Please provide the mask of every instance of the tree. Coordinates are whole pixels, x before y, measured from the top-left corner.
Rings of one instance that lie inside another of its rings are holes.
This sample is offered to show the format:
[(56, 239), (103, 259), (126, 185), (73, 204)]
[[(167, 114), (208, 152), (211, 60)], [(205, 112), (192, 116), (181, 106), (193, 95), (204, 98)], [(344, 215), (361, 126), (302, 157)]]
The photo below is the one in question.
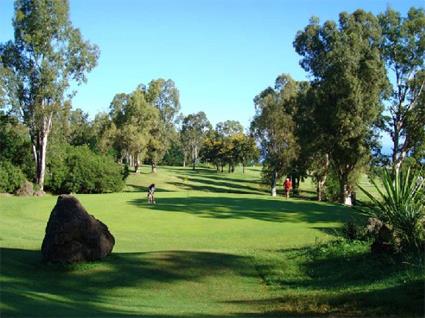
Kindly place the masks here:
[(28, 134), (28, 129), (13, 116), (5, 115), (0, 112), (0, 162), (7, 161), (12, 163), (23, 171), (28, 179), (30, 180), (34, 177), (34, 173), (31, 150), (31, 143)]
[(196, 164), (198, 157), (200, 149), (204, 141), (207, 131), (211, 129), (211, 125), (207, 118), (205, 113), (201, 111), (197, 113), (188, 115), (183, 119), (181, 132), (182, 142), (186, 153), (189, 153), (192, 163), (193, 170), (195, 170)]
[(70, 86), (71, 80), (79, 84), (86, 81), (85, 73), (91, 70), (96, 64), (99, 52), (96, 46), (84, 41), (79, 30), (73, 27), (69, 19), (69, 8), (68, 1), (30, 0), (16, 0), (15, 5), (15, 16), (13, 22), (15, 36), (14, 41), (10, 41), (0, 46), (1, 68), (6, 69), (5, 76), (9, 82), (17, 85), (7, 85), (12, 90), (7, 90), (8, 95), (8, 106), (14, 108), (29, 129), (36, 166), (36, 182), (43, 190), (45, 173), (47, 141), (52, 125), (52, 119), (54, 115), (64, 104), (64, 97)]
[(88, 145), (92, 151), (95, 147), (95, 142), (96, 136), (94, 133), (92, 124), (89, 119), (89, 115), (80, 109), (78, 108), (70, 112), (68, 121), (69, 121), (68, 141), (70, 145), (77, 146)]
[(229, 167), (228, 172), (234, 172), (234, 166), (238, 163), (239, 159), (239, 155), (236, 146), (235, 142), (236, 142), (235, 136), (239, 134), (243, 134), (243, 126), (238, 121), (230, 120), (225, 121), (217, 123), (215, 131), (216, 141), (216, 147), (220, 146), (217, 154), (223, 170), (223, 165), (228, 164)]
[(116, 128), (116, 141), (114, 145), (120, 155), (121, 159), (125, 159), (127, 164), (134, 166), (136, 172), (148, 149), (149, 145), (151, 146), (151, 151), (155, 151), (153, 138), (155, 138), (154, 132), (160, 120), (159, 110), (152, 105), (146, 98), (146, 92), (143, 86), (139, 86), (135, 91), (130, 94), (116, 94), (110, 106), (110, 116)]
[(276, 196), (276, 188), (277, 182), (284, 174), (288, 174), (291, 163), (297, 156), (299, 149), (295, 135), (295, 123), (293, 119), (293, 108), (295, 104), (295, 99), (297, 95), (298, 85), (289, 75), (283, 74), (276, 79), (274, 90), (271, 86), (255, 97), (254, 101), (256, 109), (256, 113), (251, 124), (251, 130), (260, 143), (261, 150), (261, 154), (264, 159), (263, 166), (263, 179), (271, 185), (271, 192), (272, 196)]
[(425, 131), (425, 105), (423, 97), (425, 88), (425, 9), (410, 8), (406, 17), (401, 17), (399, 12), (389, 9), (384, 13), (378, 16), (382, 31), (383, 40), (381, 46), (382, 54), (390, 77), (394, 79), (391, 86), (391, 92), (387, 109), (389, 115), (386, 119), (385, 129), (390, 135), (393, 143), (392, 154), (393, 169), (398, 170), (409, 152), (418, 147), (424, 139)]
[(151, 162), (152, 172), (156, 172), (156, 168), (159, 161), (161, 161), (169, 147), (172, 140), (175, 134), (175, 128), (174, 124), (177, 116), (180, 109), (179, 92), (174, 83), (171, 79), (166, 80), (162, 79), (157, 79), (150, 82), (146, 91), (146, 100), (158, 109), (160, 116), (160, 120), (155, 123), (151, 131), (151, 136), (148, 148), (148, 156)]
[(294, 44), (297, 52), (303, 57), (300, 63), (303, 68), (313, 76), (313, 84), (317, 90), (317, 96), (320, 109), (320, 116), (317, 124), (321, 126), (322, 133), (330, 147), (329, 157), (339, 181), (341, 201), (348, 203), (351, 195), (356, 170), (360, 169), (367, 161), (370, 155), (370, 145), (374, 136), (373, 130), (382, 109), (380, 98), (384, 92), (387, 84), (385, 69), (380, 54), (380, 42), (381, 36), (379, 23), (375, 16), (362, 10), (357, 10), (352, 14), (340, 13), (338, 26), (334, 21), (327, 21), (321, 26), (317, 18), (312, 18), (304, 30), (298, 32)]
[(259, 158), (259, 150), (253, 137), (242, 133), (237, 133), (239, 134), (234, 135), (232, 139), (232, 143), (234, 144), (235, 161), (241, 163), (243, 168), (243, 173), (245, 173), (245, 167), (250, 163), (257, 161)]

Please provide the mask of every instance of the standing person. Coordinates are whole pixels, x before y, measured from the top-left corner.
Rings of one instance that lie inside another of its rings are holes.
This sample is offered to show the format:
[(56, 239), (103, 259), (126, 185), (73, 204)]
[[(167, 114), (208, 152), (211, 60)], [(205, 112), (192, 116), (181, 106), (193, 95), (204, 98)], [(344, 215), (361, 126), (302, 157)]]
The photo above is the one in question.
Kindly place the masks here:
[(284, 186), (284, 190), (285, 192), (286, 198), (289, 198), (290, 192), (292, 189), (292, 182), (290, 178), (288, 177), (287, 177), (283, 185)]
[(156, 202), (154, 196), (155, 188), (155, 184), (151, 184), (148, 188), (148, 196), (147, 194), (148, 199), (148, 203), (151, 204), (156, 204)]

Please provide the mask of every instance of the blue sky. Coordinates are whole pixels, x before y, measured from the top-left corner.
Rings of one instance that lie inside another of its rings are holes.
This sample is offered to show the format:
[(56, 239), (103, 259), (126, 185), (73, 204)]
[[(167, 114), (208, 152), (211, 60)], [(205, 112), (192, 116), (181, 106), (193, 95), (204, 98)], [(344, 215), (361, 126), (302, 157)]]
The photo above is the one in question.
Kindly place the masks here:
[[(122, 92), (130, 92), (138, 85), (160, 77), (174, 80), (180, 92), (183, 113), (187, 114), (203, 110), (213, 124), (227, 119), (238, 120), (246, 127), (254, 114), (253, 97), (272, 83), (279, 74), (288, 73), (298, 80), (306, 79), (306, 75), (299, 65), (299, 57), (294, 50), (292, 44), (297, 31), (303, 29), (313, 14), (322, 20), (337, 20), (341, 11), (352, 12), (359, 7), (377, 14), (390, 6), (405, 14), (410, 6), (424, 6), (424, 0), (397, 0), (385, 1), (377, 0), (359, 1), (325, 0), (320, 1), (310, 0), (287, 1), (281, 0), (161, 0), (155, 1), (133, 0), (69, 0), (72, 24), (80, 28), (84, 38), (100, 46), (101, 54), (97, 67), (88, 75), (88, 83), (78, 88), (78, 92), (73, 101), (74, 108), (80, 107), (93, 117), (97, 112), (107, 111), (114, 94)], [(0, 43), (13, 38), (11, 21), (13, 14), (13, 0), (0, 0)]]

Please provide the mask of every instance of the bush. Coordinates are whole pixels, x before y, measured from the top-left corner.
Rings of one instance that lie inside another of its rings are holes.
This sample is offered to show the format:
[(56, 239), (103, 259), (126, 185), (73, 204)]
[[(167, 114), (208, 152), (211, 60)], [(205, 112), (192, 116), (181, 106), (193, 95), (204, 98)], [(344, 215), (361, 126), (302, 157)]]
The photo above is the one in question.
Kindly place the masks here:
[(87, 146), (80, 146), (76, 147), (70, 146), (66, 146), (66, 151), (60, 155), (56, 155), (49, 164), (49, 171), (46, 182), (46, 187), (51, 191), (55, 193), (95, 193), (116, 192), (121, 190), (124, 185), (121, 166), (113, 161), (110, 157), (99, 155), (90, 150)]
[(370, 217), (380, 220), (392, 230), (394, 237), (394, 241), (400, 246), (393, 246), (398, 250), (402, 252), (416, 251), (423, 251), (425, 236), (425, 198), (423, 190), (425, 183), (424, 179), (416, 175), (411, 175), (409, 168), (407, 171), (401, 172), (397, 171), (394, 175), (385, 170), (382, 182), (384, 188), (383, 191), (373, 179), (371, 181), (379, 194), (380, 198), (376, 198), (360, 186), (359, 187), (370, 199), (371, 203), (363, 203), (360, 209), (363, 213)]
[(4, 192), (13, 193), (20, 188), (21, 184), (25, 183), (25, 176), (21, 170), (13, 165), (10, 161), (0, 161), (0, 192)]
[(334, 169), (330, 169), (330, 170), (325, 183), (325, 189), (324, 193), (325, 195), (325, 199), (328, 201), (334, 202), (338, 202), (340, 198), (340, 187), (338, 179), (336, 173), (332, 170)]

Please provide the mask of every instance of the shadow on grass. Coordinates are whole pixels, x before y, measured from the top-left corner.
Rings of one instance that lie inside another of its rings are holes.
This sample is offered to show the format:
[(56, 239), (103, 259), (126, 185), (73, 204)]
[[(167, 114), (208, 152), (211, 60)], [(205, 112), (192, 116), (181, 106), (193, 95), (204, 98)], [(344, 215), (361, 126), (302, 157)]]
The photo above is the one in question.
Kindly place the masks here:
[(247, 178), (236, 178), (233, 173), (221, 172), (217, 172), (215, 169), (201, 168), (195, 170), (184, 168), (168, 168), (176, 174), (184, 175), (188, 177), (193, 176), (200, 176), (207, 179), (223, 181), (223, 180), (231, 182), (246, 184), (247, 183), (258, 184), (262, 183), (260, 179), (247, 175)]
[(364, 291), (328, 294), (306, 293), (302, 294), (289, 294), (282, 297), (248, 301), (244, 300), (240, 301), (230, 301), (227, 303), (238, 304), (242, 306), (255, 305), (262, 307), (275, 308), (258, 315), (256, 317), (280, 317), (284, 318), (295, 317), (355, 317), (392, 318), (405, 318), (424, 317), (424, 280), (410, 281), (412, 282), (398, 284), (395, 286), (369, 291)]
[[(352, 212), (350, 209), (339, 205), (329, 205), (320, 203), (296, 200), (253, 198), (239, 197), (241, 198), (229, 197), (196, 197), (158, 198), (158, 205), (148, 207), (159, 212), (179, 212), (193, 214), (203, 217), (209, 218), (230, 219), (237, 219), (250, 218), (264, 221), (281, 222), (307, 222), (311, 223), (320, 222), (339, 222), (344, 221), (349, 218)], [(133, 205), (146, 207), (145, 200), (141, 199), (135, 199), (127, 202)]]
[(236, 183), (231, 179), (225, 179), (227, 180), (220, 179), (219, 181), (215, 180), (211, 180), (210, 178), (204, 176), (200, 177), (192, 177), (194, 176), (188, 178), (188, 181), (196, 183), (197, 184), (187, 184), (180, 182), (171, 183), (190, 190), (202, 191), (217, 192), (237, 193), (244, 194), (262, 194), (266, 192), (257, 188), (249, 186), (245, 184), (240, 184)]
[[(134, 184), (126, 184), (127, 187), (133, 189), (127, 189), (122, 192), (146, 192), (147, 194), (148, 189), (148, 185), (146, 186), (142, 186)], [(157, 188), (156, 187), (155, 192), (172, 192), (172, 191), (165, 189), (161, 188)]]
[[(284, 250), (280, 252), (280, 262), (257, 264), (256, 269), (266, 284), (273, 288), (280, 290), (283, 296), (273, 299), (260, 300), (259, 304), (267, 302), (272, 309), (270, 314), (283, 317), (294, 316), (319, 316), (324, 314), (334, 316), (344, 315), (360, 317), (368, 316), (379, 317), (424, 317), (425, 265), (403, 263), (388, 256), (376, 255), (371, 255), (369, 244), (365, 243), (346, 243), (342, 242), (336, 244), (329, 250), (322, 250), (322, 246), (311, 248)], [(294, 266), (297, 270), (293, 271)]]
[[(8, 317), (18, 316), (23, 317), (123, 317), (132, 316), (155, 317), (173, 317), (166, 315), (142, 315), (144, 303), (141, 299), (139, 304), (134, 304), (130, 307), (137, 311), (113, 310), (114, 304), (108, 303), (108, 299), (114, 299), (120, 305), (120, 297), (126, 298), (125, 288), (145, 289), (145, 294), (150, 290), (154, 298), (155, 291), (177, 281), (201, 281), (204, 277), (214, 275), (221, 275), (227, 271), (232, 271), (244, 276), (257, 275), (249, 258), (229, 254), (205, 252), (177, 251), (172, 251), (145, 253), (114, 253), (101, 262), (63, 266), (42, 264), (39, 251), (5, 248), (1, 248), (1, 274), (2, 280), (0, 292), (2, 306), (1, 317)], [(119, 293), (109, 294), (118, 289)]]

